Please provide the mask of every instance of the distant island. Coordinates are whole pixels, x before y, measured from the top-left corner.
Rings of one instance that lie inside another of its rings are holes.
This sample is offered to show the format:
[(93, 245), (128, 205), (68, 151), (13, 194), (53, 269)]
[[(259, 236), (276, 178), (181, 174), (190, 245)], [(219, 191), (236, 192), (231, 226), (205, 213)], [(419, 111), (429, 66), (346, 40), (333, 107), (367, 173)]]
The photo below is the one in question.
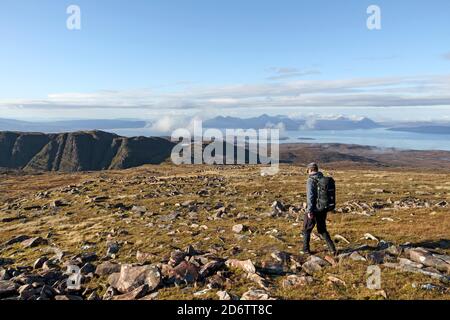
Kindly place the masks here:
[(446, 134), (450, 135), (450, 125), (423, 125), (425, 126), (402, 127), (390, 128), (387, 130), (394, 131), (398, 131), (409, 132), (427, 134)]

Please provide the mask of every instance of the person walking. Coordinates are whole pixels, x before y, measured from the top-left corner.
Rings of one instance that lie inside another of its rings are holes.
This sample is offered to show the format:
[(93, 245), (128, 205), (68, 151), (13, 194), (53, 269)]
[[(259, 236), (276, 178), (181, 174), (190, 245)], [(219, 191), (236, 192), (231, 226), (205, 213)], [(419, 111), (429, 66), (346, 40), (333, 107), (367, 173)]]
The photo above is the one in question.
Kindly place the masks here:
[(328, 231), (326, 226), (327, 212), (334, 210), (335, 204), (335, 195), (334, 180), (329, 177), (325, 177), (319, 170), (317, 163), (312, 163), (307, 166), (308, 179), (307, 182), (307, 208), (304, 219), (304, 232), (303, 253), (307, 254), (311, 254), (310, 245), (311, 232), (317, 224), (317, 231), (326, 242), (329, 250), (333, 255), (337, 255), (337, 251)]

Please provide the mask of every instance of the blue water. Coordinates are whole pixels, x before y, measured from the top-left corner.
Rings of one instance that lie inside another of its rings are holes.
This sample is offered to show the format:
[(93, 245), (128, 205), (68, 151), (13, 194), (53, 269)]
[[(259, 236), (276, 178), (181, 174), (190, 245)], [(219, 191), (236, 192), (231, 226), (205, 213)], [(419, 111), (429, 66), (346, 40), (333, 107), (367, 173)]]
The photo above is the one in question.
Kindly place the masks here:
[[(300, 131), (285, 131), (279, 134), (283, 138), (280, 143), (336, 143), (353, 144), (373, 146), (383, 148), (392, 148), (422, 150), (445, 150), (450, 151), (450, 135), (436, 134), (429, 134), (394, 131), (390, 131), (382, 128), (377, 129), (361, 130), (348, 130), (342, 131), (324, 130), (314, 131), (316, 130)], [(170, 133), (162, 134), (163, 133), (153, 131), (149, 128), (140, 128), (136, 129), (112, 129), (108, 131), (121, 135), (130, 137), (133, 136), (170, 136)]]

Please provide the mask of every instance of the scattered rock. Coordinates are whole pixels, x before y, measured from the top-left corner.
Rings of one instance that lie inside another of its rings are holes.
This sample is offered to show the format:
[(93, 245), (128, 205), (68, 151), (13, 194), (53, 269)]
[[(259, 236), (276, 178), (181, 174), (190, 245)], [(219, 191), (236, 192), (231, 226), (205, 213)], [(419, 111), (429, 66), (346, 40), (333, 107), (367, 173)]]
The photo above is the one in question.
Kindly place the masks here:
[(242, 224), (237, 224), (232, 227), (232, 230), (233, 232), (238, 234), (247, 230), (247, 227)]
[(84, 274), (94, 273), (96, 271), (96, 267), (91, 263), (87, 262), (89, 263), (84, 264), (80, 270), (81, 273)]
[(33, 269), (38, 269), (42, 268), (44, 264), (48, 259), (47, 257), (41, 257), (39, 258), (35, 261), (33, 265)]
[(30, 237), (26, 235), (20, 235), (15, 237), (14, 237), (3, 244), (3, 246), (9, 246), (18, 243), (20, 243), (28, 239), (30, 239)]
[[(445, 272), (450, 274), (450, 264), (445, 261), (446, 258), (442, 259), (423, 248), (414, 248), (407, 251), (409, 254), (411, 260), (429, 267), (433, 267), (440, 271)], [(447, 261), (449, 258), (447, 256)]]
[(380, 264), (384, 263), (384, 260), (386, 255), (384, 251), (375, 251), (368, 253), (366, 256), (367, 261), (372, 264)]
[(29, 248), (36, 247), (42, 245), (47, 245), (49, 241), (41, 237), (34, 237), (36, 238), (32, 238), (22, 241), (21, 244), (22, 244), (24, 248)]
[(107, 250), (106, 255), (109, 257), (114, 257), (112, 256), (118, 253), (120, 249), (120, 245), (116, 242), (109, 242), (111, 243), (107, 243)]
[(175, 221), (180, 215), (180, 213), (176, 212), (166, 215), (162, 216), (160, 216), (159, 219), (161, 222), (167, 222), (167, 223)]
[(302, 266), (302, 269), (307, 273), (311, 275), (321, 270), (322, 270), (322, 268), (330, 265), (328, 262), (317, 256), (311, 255), (308, 259)]
[(147, 212), (147, 208), (143, 206), (133, 206), (131, 210), (131, 211), (142, 215), (146, 213)]
[(340, 286), (342, 286), (346, 287), (346, 282), (341, 279), (334, 276), (330, 276), (332, 275), (328, 276), (328, 279), (330, 283)]
[(296, 288), (311, 284), (315, 281), (314, 280), (311, 276), (307, 276), (289, 275), (282, 282), (282, 284), (283, 288), (287, 289)]
[(277, 261), (270, 260), (266, 260), (261, 263), (261, 272), (266, 274), (281, 275), (286, 273), (288, 268), (284, 263)]
[(145, 264), (152, 261), (153, 258), (155, 258), (154, 254), (150, 253), (146, 253), (139, 250), (138, 250), (136, 254), (136, 259), (138, 263)]
[(338, 234), (335, 234), (334, 237), (335, 240), (339, 241), (343, 241), (348, 244), (350, 244), (350, 241), (348, 240), (344, 237)]
[(100, 276), (104, 276), (109, 275), (115, 273), (119, 273), (121, 270), (121, 265), (119, 264), (107, 261), (100, 264), (96, 267), (95, 274), (99, 275)]
[(374, 236), (373, 235), (369, 233), (365, 233), (363, 237), (363, 239), (377, 241), (375, 242), (379, 242), (379, 239)]
[(358, 253), (360, 252), (355, 251), (351, 253), (349, 257), (351, 259), (354, 261), (363, 261), (363, 262), (367, 261), (366, 258), (365, 258), (360, 254)]
[(251, 289), (246, 292), (245, 292), (241, 298), (241, 300), (271, 300), (269, 293), (265, 292), (267, 291), (256, 289)]
[(231, 296), (225, 291), (219, 291), (218, 290), (217, 295), (219, 298), (219, 300), (231, 300)]
[(157, 267), (149, 265), (143, 266), (134, 266), (127, 264), (121, 265), (120, 273), (115, 273), (111, 274), (108, 280), (111, 286), (117, 290), (122, 293), (128, 293), (134, 290), (143, 285), (147, 284), (149, 291), (153, 291), (154, 289), (158, 287), (161, 281), (161, 275), (159, 270)]
[(267, 290), (268, 288), (268, 284), (266, 280), (258, 274), (256, 273), (248, 273), (247, 276), (247, 278), (259, 285), (262, 288)]
[(176, 283), (180, 283), (182, 282), (187, 283), (191, 283), (196, 282), (199, 278), (200, 274), (199, 273), (199, 267), (192, 263), (186, 261), (182, 261), (182, 262), (172, 269), (169, 273), (170, 278), (172, 278)]
[(202, 266), (199, 272), (199, 275), (204, 278), (205, 278), (211, 275), (218, 270), (224, 266), (224, 262), (222, 261), (215, 260), (213, 261), (207, 262), (206, 264)]
[(254, 265), (251, 260), (245, 260), (245, 261), (234, 259), (230, 259), (225, 262), (225, 263), (227, 267), (235, 268), (240, 269), (246, 272), (251, 273), (255, 273), (256, 271), (256, 269)]
[(114, 296), (113, 295), (112, 300), (134, 300), (142, 298), (147, 294), (149, 290), (149, 286), (146, 284), (145, 284), (141, 286), (131, 291), (131, 292), (116, 296)]
[(185, 252), (180, 250), (176, 250), (172, 252), (171, 253), (169, 261), (169, 265), (174, 266), (175, 266), (179, 264), (186, 258), (188, 254)]
[(10, 297), (18, 294), (17, 289), (18, 289), (18, 285), (15, 283), (11, 281), (7, 280), (0, 280), (0, 299)]

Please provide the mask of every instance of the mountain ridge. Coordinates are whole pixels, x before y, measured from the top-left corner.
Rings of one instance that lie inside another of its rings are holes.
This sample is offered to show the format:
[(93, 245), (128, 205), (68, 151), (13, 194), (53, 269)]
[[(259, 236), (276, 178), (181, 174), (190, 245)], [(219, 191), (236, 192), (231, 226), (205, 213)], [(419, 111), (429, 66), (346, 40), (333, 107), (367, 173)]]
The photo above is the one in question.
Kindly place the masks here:
[(65, 172), (92, 171), (114, 169), (124, 169), (139, 166), (145, 164), (158, 164), (164, 162), (170, 155), (172, 149), (175, 144), (164, 138), (152, 137), (135, 137), (129, 138), (106, 132), (96, 130), (92, 131), (81, 131), (69, 133), (49, 134), (40, 133), (0, 132), (0, 167), (15, 169), (46, 171), (61, 171)]

